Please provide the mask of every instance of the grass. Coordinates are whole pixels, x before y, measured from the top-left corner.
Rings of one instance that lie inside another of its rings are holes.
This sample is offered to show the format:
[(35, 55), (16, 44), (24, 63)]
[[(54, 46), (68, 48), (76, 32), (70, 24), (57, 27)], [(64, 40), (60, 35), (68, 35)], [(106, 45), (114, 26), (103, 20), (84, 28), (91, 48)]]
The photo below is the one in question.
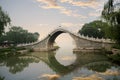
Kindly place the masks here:
[(21, 50), (25, 50), (25, 48), (23, 47), (9, 47), (7, 48), (2, 48), (1, 47), (0, 52), (4, 53), (5, 52), (13, 52)]

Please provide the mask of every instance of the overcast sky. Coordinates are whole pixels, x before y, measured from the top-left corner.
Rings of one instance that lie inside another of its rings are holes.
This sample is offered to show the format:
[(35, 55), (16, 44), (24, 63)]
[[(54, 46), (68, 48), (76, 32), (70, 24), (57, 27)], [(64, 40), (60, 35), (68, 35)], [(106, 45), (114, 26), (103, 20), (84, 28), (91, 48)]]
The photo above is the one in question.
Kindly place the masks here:
[(73, 32), (77, 32), (81, 27), (84, 24), (92, 21), (98, 19), (100, 19), (101, 11), (103, 9), (104, 3), (108, 0), (0, 0), (0, 6), (2, 6), (3, 10), (7, 12), (9, 15), (12, 21), (12, 25), (19, 26), (23, 27), (23, 28), (28, 30), (31, 32), (39, 32), (41, 36), (41, 37), (45, 37), (50, 31), (58, 27), (59, 26), (61, 26), (68, 29), (72, 30)]

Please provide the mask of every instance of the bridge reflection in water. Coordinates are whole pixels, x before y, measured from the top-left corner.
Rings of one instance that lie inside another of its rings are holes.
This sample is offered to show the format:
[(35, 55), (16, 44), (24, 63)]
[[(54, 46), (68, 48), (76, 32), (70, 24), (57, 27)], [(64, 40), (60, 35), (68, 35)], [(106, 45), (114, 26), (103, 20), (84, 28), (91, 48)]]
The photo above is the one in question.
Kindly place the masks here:
[[(65, 66), (60, 63), (59, 64), (59, 60), (58, 62), (55, 56), (57, 54), (54, 52), (48, 52), (50, 53), (45, 52), (44, 55), (42, 52), (41, 55), (38, 51), (38, 53), (34, 53), (29, 56), (33, 56), (33, 57), (43, 61), (44, 62), (54, 71), (58, 74), (61, 75), (65, 75), (77, 69), (78, 68), (85, 67), (91, 70), (99, 72), (103, 72), (106, 71), (107, 68), (110, 68), (111, 64), (112, 65), (105, 56), (98, 53), (84, 53), (78, 54), (80, 53), (73, 53), (76, 55), (76, 59), (72, 64)], [(102, 65), (102, 69), (101, 67)]]
[(60, 76), (66, 75), (71, 72), (79, 68), (84, 67), (85, 67), (91, 70), (99, 72), (103, 72), (107, 70), (106, 69), (111, 67), (112, 64), (111, 64), (105, 56), (98, 53), (73, 53), (76, 55), (76, 59), (75, 60), (72, 64), (65, 66), (60, 63), (57, 60), (55, 56), (57, 54), (54, 52), (36, 52), (32, 53), (23, 55), (14, 55), (11, 57), (10, 58), (8, 54), (6, 57), (6, 55), (0, 58), (0, 66), (5, 66), (9, 67), (9, 72), (13, 73), (11, 74), (16, 74), (18, 72), (22, 72), (20, 71), (24, 70), (24, 68), (28, 67), (30, 63), (39, 63), (41, 61), (47, 64), (49, 67), (50, 68), (57, 74), (62, 75)]
[[(41, 76), (41, 77), (45, 74), (55, 74), (59, 75), (61, 79), (60, 80), (69, 80), (77, 75), (75, 73), (83, 70), (84, 75), (85, 74), (89, 74), (89, 71), (97, 72), (98, 73), (105, 72), (112, 67), (119, 67), (119, 66), (112, 64), (109, 60), (104, 54), (100, 53), (95, 53), (91, 52), (87, 53), (73, 53), (75, 58), (69, 65), (65, 65), (60, 62), (57, 58), (61, 58), (60, 57), (56, 57), (56, 51), (52, 52), (53, 51), (49, 52), (36, 52), (24, 54), (12, 54), (14, 53), (0, 55), (0, 78), (1, 76), (1, 75), (5, 77), (5, 80), (23, 80), (36, 80), (36, 77)], [(80, 76), (81, 73), (77, 73), (78, 76)], [(65, 79), (63, 79), (66, 77), (66, 76), (68, 77)], [(46, 69), (46, 65), (47, 67), (48, 69)], [(73, 73), (72, 76), (71, 75), (71, 73)], [(68, 76), (71, 77), (69, 79)], [(25, 76), (26, 74), (26, 78)], [(43, 78), (42, 80), (44, 80)], [(68, 61), (69, 63), (69, 60)], [(7, 70), (9, 71), (6, 71)]]

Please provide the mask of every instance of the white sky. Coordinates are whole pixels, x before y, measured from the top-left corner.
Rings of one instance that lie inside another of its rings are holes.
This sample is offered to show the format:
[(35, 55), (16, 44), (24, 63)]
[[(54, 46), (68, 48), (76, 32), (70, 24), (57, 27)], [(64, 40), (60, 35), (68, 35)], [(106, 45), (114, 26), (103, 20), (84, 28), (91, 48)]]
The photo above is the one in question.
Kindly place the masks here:
[(97, 19), (100, 19), (101, 11), (103, 9), (104, 3), (108, 0), (0, 0), (0, 6), (2, 6), (3, 10), (7, 12), (9, 15), (12, 21), (12, 25), (24, 27), (22, 28), (26, 29), (31, 32), (39, 32), (40, 36), (40, 39), (45, 37), (50, 31), (58, 27), (59, 26), (61, 26), (71, 30), (74, 32), (76, 32), (80, 29), (83, 24), (90, 22)]

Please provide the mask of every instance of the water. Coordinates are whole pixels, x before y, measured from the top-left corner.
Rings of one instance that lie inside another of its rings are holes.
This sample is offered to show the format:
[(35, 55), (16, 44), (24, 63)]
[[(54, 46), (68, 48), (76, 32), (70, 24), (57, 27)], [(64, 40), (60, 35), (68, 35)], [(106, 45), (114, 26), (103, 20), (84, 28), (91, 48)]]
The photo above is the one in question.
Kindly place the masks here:
[[(60, 35), (56, 40), (57, 44), (62, 47), (56, 51), (50, 52), (35, 52), (24, 54), (20, 54), (14, 55), (16, 54), (4, 55), (0, 55), (0, 77), (3, 78), (4, 76), (4, 80), (86, 80), (120, 80), (120, 66), (117, 65), (112, 63), (102, 52), (98, 53), (90, 52), (92, 53), (73, 53), (72, 48), (73, 50), (74, 46), (72, 42), (72, 40), (69, 35), (68, 39), (67, 41), (65, 36), (64, 34), (62, 35)], [(63, 37), (64, 36), (65, 38), (62, 38), (62, 41), (60, 42), (61, 37)], [(67, 43), (69, 44), (66, 44)]]

